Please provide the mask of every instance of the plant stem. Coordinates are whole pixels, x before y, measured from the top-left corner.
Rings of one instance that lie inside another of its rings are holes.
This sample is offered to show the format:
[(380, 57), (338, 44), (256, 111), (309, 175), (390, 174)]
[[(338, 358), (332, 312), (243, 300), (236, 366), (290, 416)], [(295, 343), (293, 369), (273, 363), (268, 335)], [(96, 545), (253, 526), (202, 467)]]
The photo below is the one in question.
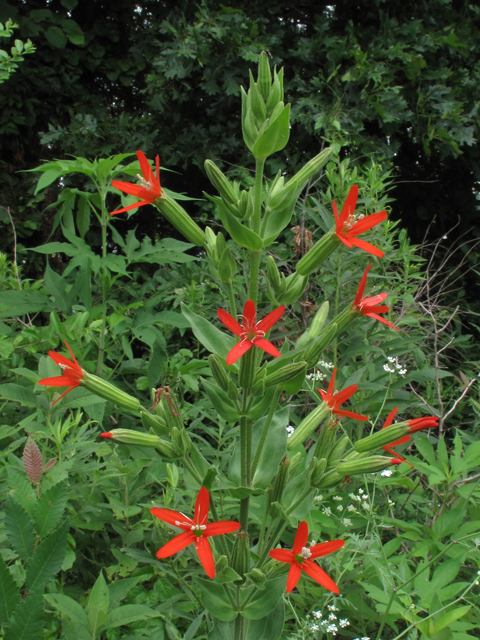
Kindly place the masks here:
[[(104, 265), (102, 272), (102, 322), (100, 331), (99, 348), (96, 372), (98, 376), (102, 375), (105, 348), (105, 341), (107, 314), (107, 297), (108, 293), (107, 286), (108, 269)], [(98, 187), (101, 203), (101, 222), (102, 244), (102, 258), (105, 259), (107, 255), (107, 235), (108, 213), (105, 206), (106, 192), (102, 187)]]
[(261, 434), (260, 440), (258, 444), (252, 466), (251, 474), (253, 479), (257, 467), (260, 460), (263, 449), (274, 414), (281, 394), (281, 387), (277, 385), (272, 401), (266, 421)]
[(231, 314), (236, 320), (236, 308), (234, 295), (232, 281), (230, 280), (227, 285), (228, 290), (229, 300)]
[[(334, 317), (338, 316), (339, 297), (340, 289), (341, 271), (341, 267), (342, 261), (340, 257), (338, 258), (337, 277), (337, 285), (335, 297), (335, 306)], [(334, 349), (333, 358), (333, 362), (336, 367), (337, 361), (337, 337), (335, 337), (333, 349)]]
[[(261, 211), (264, 162), (266, 161), (257, 159), (256, 163), (255, 186), (254, 211), (252, 219), (252, 229), (256, 234), (260, 234), (261, 218)], [(249, 295), (251, 300), (256, 304), (258, 300), (258, 287), (259, 275), (261, 252), (252, 251), (250, 254), (250, 278)]]

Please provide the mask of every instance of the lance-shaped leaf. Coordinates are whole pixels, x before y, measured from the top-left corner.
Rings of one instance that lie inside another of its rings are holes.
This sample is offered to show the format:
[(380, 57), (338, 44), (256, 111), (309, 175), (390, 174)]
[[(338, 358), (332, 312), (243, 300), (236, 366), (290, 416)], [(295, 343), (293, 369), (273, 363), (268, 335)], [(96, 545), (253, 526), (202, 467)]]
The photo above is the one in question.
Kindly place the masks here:
[(182, 313), (189, 323), (195, 336), (204, 347), (209, 351), (216, 354), (221, 358), (226, 359), (228, 354), (236, 343), (236, 340), (220, 330), (206, 319), (200, 316), (195, 313), (185, 305), (182, 305)]
[(44, 611), (43, 592), (43, 585), (42, 587), (30, 592), (26, 599), (21, 602), (15, 610), (13, 617), (7, 627), (4, 640), (40, 640), (43, 636), (43, 615)]
[(32, 522), (28, 514), (21, 504), (9, 495), (7, 498), (5, 510), (5, 524), (7, 536), (12, 546), (18, 555), (23, 559), (28, 559), (33, 552), (35, 536)]
[(31, 559), (28, 566), (25, 586), (28, 591), (32, 590), (41, 584), (50, 582), (53, 579), (60, 569), (64, 559), (66, 550), (67, 536), (69, 529), (69, 522), (67, 519), (62, 525), (40, 544)]
[(55, 529), (62, 517), (66, 505), (67, 497), (67, 487), (62, 483), (58, 483), (43, 494), (37, 504), (35, 514), (35, 522), (37, 534), (42, 538)]
[(100, 627), (101, 627), (107, 622), (109, 605), (109, 591), (103, 575), (103, 572), (101, 571), (91, 591), (88, 602), (88, 618), (93, 634), (95, 635)]

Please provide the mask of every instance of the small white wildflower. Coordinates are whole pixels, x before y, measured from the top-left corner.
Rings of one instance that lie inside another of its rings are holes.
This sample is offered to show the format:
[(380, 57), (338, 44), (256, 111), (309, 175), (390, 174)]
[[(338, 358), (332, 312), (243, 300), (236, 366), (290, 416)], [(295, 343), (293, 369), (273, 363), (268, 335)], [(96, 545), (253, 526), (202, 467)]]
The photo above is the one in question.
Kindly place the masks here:
[(399, 374), (403, 377), (407, 374), (408, 370), (404, 368), (399, 370)]
[(339, 623), (342, 628), (344, 628), (348, 626), (349, 624), (349, 620), (347, 619), (340, 619)]
[(367, 511), (370, 510), (370, 504), (367, 502), (363, 502), (362, 504), (362, 508)]
[(344, 499), (340, 496), (333, 496), (333, 500), (336, 501), (341, 501)]
[(314, 610), (313, 615), (317, 620), (322, 618), (322, 612), (320, 611), (315, 611)]
[(333, 603), (332, 605), (328, 605), (328, 609), (333, 612), (339, 610)]
[(349, 496), (352, 500), (359, 502), (361, 500), (360, 496), (358, 496), (352, 493), (350, 493)]
[(287, 434), (287, 438), (291, 436), (294, 433), (295, 429), (293, 426), (290, 425), (286, 427)]
[(320, 630), (320, 629), (319, 625), (315, 624), (311, 626), (310, 629), (312, 632), (316, 632), (316, 631)]
[(362, 498), (364, 500), (368, 500), (368, 495), (363, 495)]
[(381, 472), (381, 476), (388, 477), (390, 477), (392, 475), (393, 471), (389, 469), (386, 469)]
[(334, 624), (332, 624), (328, 626), (326, 630), (327, 633), (332, 633), (333, 636), (335, 636), (337, 631), (338, 631), (338, 627)]
[(351, 512), (355, 512), (357, 511), (354, 505), (350, 505), (347, 507), (347, 511)]
[(360, 488), (358, 491), (358, 492), (361, 496), (364, 492), (364, 490)]
[(389, 499), (388, 500), (388, 505), (391, 506), (395, 505), (395, 502)]
[(331, 511), (330, 507), (326, 506), (328, 507), (326, 507), (322, 509), (322, 513), (327, 516), (331, 516)]
[(314, 499), (315, 502), (321, 502), (323, 499), (323, 495), (318, 495), (320, 496), (316, 496)]
[(387, 358), (390, 363), (392, 363), (396, 362), (396, 358), (394, 357), (390, 357), (392, 356), (388, 357)]
[(329, 614), (328, 619), (330, 621), (337, 620), (337, 615), (336, 617), (334, 613), (330, 613), (332, 614)]
[(348, 518), (343, 518), (341, 521), (344, 526), (349, 527), (347, 526), (352, 526), (352, 521)]
[(344, 507), (342, 506), (344, 505), (338, 505), (337, 507), (337, 511), (342, 511)]
[(388, 364), (384, 364), (383, 367), (386, 372), (390, 373), (394, 373), (395, 371), (393, 368), (392, 370)]

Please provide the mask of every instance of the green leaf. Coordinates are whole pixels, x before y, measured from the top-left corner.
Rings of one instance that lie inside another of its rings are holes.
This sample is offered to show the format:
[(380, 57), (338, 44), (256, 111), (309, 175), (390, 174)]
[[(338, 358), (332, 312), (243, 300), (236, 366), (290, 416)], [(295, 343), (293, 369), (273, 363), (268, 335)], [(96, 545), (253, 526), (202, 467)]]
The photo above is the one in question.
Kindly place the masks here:
[(12, 620), (6, 630), (5, 636), (5, 640), (40, 640), (43, 636), (43, 617), (44, 613), (43, 590), (43, 585), (42, 587), (30, 592), (25, 600), (22, 601), (15, 610)]
[(466, 615), (471, 608), (471, 606), (463, 606), (454, 609), (450, 611), (435, 622), (434, 629), (435, 634), (446, 627), (447, 627), (457, 620)]
[(78, 602), (68, 596), (61, 594), (46, 594), (45, 598), (49, 604), (56, 608), (62, 615), (68, 617), (74, 623), (77, 628), (83, 628), (84, 630), (89, 632), (90, 639), (92, 636), (87, 616), (84, 610)]
[(32, 407), (37, 407), (37, 400), (35, 394), (29, 389), (19, 384), (11, 383), (0, 385), (0, 397), (7, 400), (18, 402), (23, 406)]
[(141, 580), (142, 580), (143, 576), (135, 576), (137, 577), (122, 579), (108, 585), (109, 595), (109, 605), (110, 609), (112, 609), (125, 598), (133, 587)]
[(62, 168), (56, 168), (44, 172), (38, 181), (34, 196), (38, 194), (37, 193), (51, 184), (60, 177), (62, 176), (63, 172)]
[(50, 44), (54, 47), (64, 49), (67, 43), (67, 39), (64, 33), (60, 28), (56, 26), (51, 26), (45, 33), (45, 35)]
[(237, 244), (250, 250), (251, 251), (260, 251), (264, 245), (261, 237), (253, 231), (241, 223), (227, 208), (220, 199), (216, 197), (214, 199), (217, 205), (221, 220), (225, 228), (232, 238)]
[(0, 553), (0, 625), (6, 625), (11, 617), (13, 612), (21, 600), (20, 594), (11, 574)]
[(108, 629), (130, 624), (130, 623), (148, 618), (158, 617), (162, 614), (146, 606), (138, 604), (133, 604), (131, 605), (125, 605), (114, 609), (109, 613), (107, 622), (104, 628)]
[(216, 385), (205, 379), (201, 378), (201, 381), (210, 400), (220, 416), (224, 418), (228, 422), (234, 423), (239, 420), (239, 416), (234, 404), (230, 399), (225, 391), (224, 391)]
[[(279, 465), (286, 452), (287, 434), (286, 428), (289, 421), (289, 411), (290, 407), (286, 406), (275, 413), (269, 428), (266, 442), (253, 479), (253, 487), (266, 489), (271, 481), (278, 471)], [(267, 418), (260, 419), (254, 426), (253, 435), (253, 447), (256, 452), (260, 437)]]
[(234, 640), (235, 627), (235, 623), (233, 621), (227, 622), (223, 622), (217, 619), (216, 618), (212, 632), (208, 636), (208, 640)]
[(33, 552), (35, 539), (33, 527), (33, 524), (27, 512), (20, 503), (15, 500), (11, 495), (7, 495), (5, 510), (5, 525), (7, 536), (12, 546), (21, 558), (28, 559)]
[(83, 45), (85, 41), (84, 35), (82, 30), (78, 24), (72, 19), (67, 19), (62, 22), (62, 27), (68, 38), (72, 44), (79, 45)]
[[(225, 333), (221, 331), (206, 319), (196, 314), (184, 304), (181, 305), (182, 312), (184, 316), (188, 321), (192, 329), (195, 336), (206, 349), (224, 359), (226, 359), (229, 352), (237, 342), (234, 339)], [(233, 367), (238, 369), (238, 366), (232, 365)]]
[(47, 295), (34, 290), (12, 291), (4, 291), (0, 293), (0, 318), (9, 318), (24, 315), (28, 313), (36, 313), (45, 310), (50, 307), (50, 302)]
[(258, 159), (265, 159), (269, 156), (283, 149), (286, 145), (288, 141), (290, 133), (289, 123), (290, 109), (290, 104), (287, 104), (281, 113), (273, 122), (269, 124), (267, 128), (261, 136), (256, 140), (253, 150), (253, 155)]
[(100, 627), (102, 627), (107, 621), (108, 617), (107, 613), (109, 608), (109, 591), (102, 572), (101, 570), (100, 573), (92, 589), (89, 597), (87, 610), (88, 614), (88, 618), (93, 634), (95, 635)]
[(214, 583), (214, 582), (198, 578), (196, 581), (197, 586), (199, 587), (204, 605), (212, 615), (220, 620), (227, 622), (234, 619), (236, 617), (237, 613), (232, 607), (225, 592), (223, 587)]
[(216, 583), (221, 584), (232, 582), (236, 580), (241, 580), (241, 576), (235, 571), (230, 567), (227, 566), (224, 570), (216, 574), (214, 579)]
[(53, 531), (60, 521), (63, 515), (67, 500), (67, 487), (62, 483), (58, 483), (42, 494), (37, 504), (35, 514), (35, 524), (37, 533), (40, 538), (44, 537), (49, 533)]
[(282, 634), (284, 622), (284, 614), (285, 616), (283, 599), (280, 599), (273, 611), (265, 617), (258, 619), (251, 620), (249, 624), (245, 640), (279, 640)]
[(286, 580), (286, 576), (281, 576), (266, 581), (264, 590), (256, 592), (252, 599), (242, 611), (243, 616), (250, 620), (259, 620), (269, 615), (274, 610), (285, 591)]
[(40, 544), (31, 559), (28, 566), (25, 585), (28, 590), (32, 590), (37, 586), (43, 583), (48, 583), (53, 579), (60, 569), (65, 555), (67, 540), (67, 536), (69, 529), (69, 522), (67, 519), (62, 525)]

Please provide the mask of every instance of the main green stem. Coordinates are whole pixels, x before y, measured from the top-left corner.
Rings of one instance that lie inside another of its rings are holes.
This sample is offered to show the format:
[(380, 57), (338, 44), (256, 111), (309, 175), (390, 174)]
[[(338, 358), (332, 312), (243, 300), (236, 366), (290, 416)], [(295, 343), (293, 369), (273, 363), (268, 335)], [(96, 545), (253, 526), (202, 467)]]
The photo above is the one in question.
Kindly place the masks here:
[[(108, 270), (104, 265), (102, 272), (102, 321), (100, 333), (98, 358), (97, 363), (97, 368), (96, 372), (98, 376), (102, 375), (105, 347), (105, 340), (107, 316), (107, 297), (108, 293), (107, 288), (107, 280)], [(103, 188), (99, 188), (99, 190), (101, 201), (101, 222), (102, 244), (102, 258), (106, 259), (107, 253), (107, 219), (108, 213), (105, 206), (105, 202), (106, 194)]]
[[(260, 234), (261, 220), (262, 188), (263, 188), (263, 173), (265, 160), (256, 159), (255, 189), (254, 206), (254, 211), (252, 219), (252, 229), (256, 234)], [(249, 297), (256, 305), (258, 301), (258, 290), (259, 278), (261, 251), (253, 252), (250, 252), (250, 276)]]
[(263, 449), (274, 414), (281, 394), (281, 390), (280, 386), (277, 386), (274, 396), (272, 400), (265, 424), (263, 428), (252, 465), (251, 475), (253, 479), (257, 467), (260, 460)]

